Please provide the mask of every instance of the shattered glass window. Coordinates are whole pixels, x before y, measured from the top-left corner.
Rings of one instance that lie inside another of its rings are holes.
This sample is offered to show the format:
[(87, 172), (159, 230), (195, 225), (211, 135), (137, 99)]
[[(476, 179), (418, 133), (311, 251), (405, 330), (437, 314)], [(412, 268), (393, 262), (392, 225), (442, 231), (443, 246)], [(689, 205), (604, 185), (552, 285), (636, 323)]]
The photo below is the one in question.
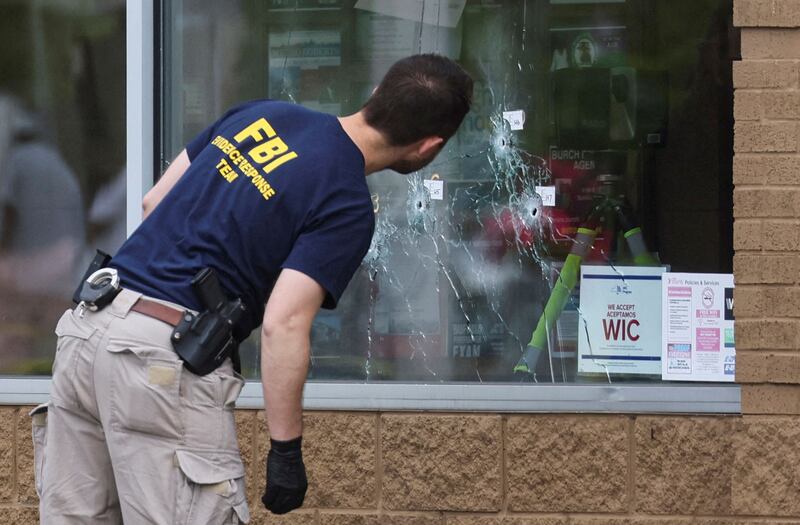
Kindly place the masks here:
[[(377, 221), (371, 248), (336, 310), (320, 312), (313, 326), (311, 380), (438, 382), (622, 382), (661, 381), (660, 301), (654, 292), (663, 271), (731, 272), (732, 260), (732, 61), (738, 51), (738, 35), (731, 25), (731, 0), (655, 2), (644, 0), (276, 0), (224, 2), (185, 0), (163, 3), (164, 38), (161, 155), (165, 165), (191, 137), (230, 106), (244, 99), (270, 97), (341, 115), (357, 111), (394, 61), (410, 54), (432, 51), (458, 60), (475, 78), (473, 107), (457, 134), (432, 164), (411, 176), (382, 171), (368, 177)], [(244, 346), (243, 361), (248, 377), (258, 377), (257, 333)]]

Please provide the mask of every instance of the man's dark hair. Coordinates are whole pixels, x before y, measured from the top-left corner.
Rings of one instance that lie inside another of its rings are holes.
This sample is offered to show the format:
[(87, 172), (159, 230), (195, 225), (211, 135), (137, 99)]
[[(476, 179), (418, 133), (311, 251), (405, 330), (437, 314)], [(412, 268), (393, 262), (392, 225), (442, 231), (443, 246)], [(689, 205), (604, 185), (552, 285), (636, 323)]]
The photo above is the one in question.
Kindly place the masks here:
[(366, 122), (384, 134), (392, 145), (404, 146), (429, 136), (438, 136), (447, 140), (454, 134), (469, 110), (472, 96), (473, 80), (457, 63), (446, 57), (434, 54), (420, 54), (401, 59), (390, 68), (375, 91), (363, 107)]

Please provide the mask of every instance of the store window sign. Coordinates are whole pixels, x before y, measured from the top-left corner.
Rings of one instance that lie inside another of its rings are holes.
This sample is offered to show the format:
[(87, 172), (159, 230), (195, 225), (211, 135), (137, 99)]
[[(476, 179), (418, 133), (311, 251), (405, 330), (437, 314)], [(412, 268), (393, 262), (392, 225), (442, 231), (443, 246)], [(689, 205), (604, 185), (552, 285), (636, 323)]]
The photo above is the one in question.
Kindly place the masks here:
[(354, 8), (417, 22), (421, 20), (426, 24), (453, 28), (457, 26), (466, 4), (466, 0), (414, 0), (399, 2), (395, 0), (358, 0)]
[(578, 347), (579, 353), (578, 374), (601, 374), (614, 373), (640, 375), (658, 375), (661, 371), (661, 277), (666, 269), (662, 267), (634, 267), (584, 266), (581, 270), (580, 322)]
[(731, 382), (735, 380), (735, 351), (733, 301), (733, 274), (709, 274), (665, 273), (662, 284), (663, 331), (662, 336), (662, 380)]

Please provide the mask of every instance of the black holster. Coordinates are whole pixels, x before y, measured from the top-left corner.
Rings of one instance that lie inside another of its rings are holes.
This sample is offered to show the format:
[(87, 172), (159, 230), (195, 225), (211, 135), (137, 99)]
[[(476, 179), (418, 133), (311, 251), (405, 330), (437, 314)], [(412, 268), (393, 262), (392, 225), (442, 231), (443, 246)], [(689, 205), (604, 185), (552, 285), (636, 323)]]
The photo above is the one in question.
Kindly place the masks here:
[(199, 299), (204, 310), (196, 315), (187, 313), (173, 331), (171, 338), (174, 349), (184, 362), (185, 368), (197, 375), (205, 375), (215, 370), (229, 357), (233, 360), (235, 369), (239, 370), (238, 342), (234, 335), (234, 329), (244, 313), (245, 309), (241, 299), (228, 300), (223, 293), (213, 269), (205, 268), (199, 272), (192, 281), (192, 286)]

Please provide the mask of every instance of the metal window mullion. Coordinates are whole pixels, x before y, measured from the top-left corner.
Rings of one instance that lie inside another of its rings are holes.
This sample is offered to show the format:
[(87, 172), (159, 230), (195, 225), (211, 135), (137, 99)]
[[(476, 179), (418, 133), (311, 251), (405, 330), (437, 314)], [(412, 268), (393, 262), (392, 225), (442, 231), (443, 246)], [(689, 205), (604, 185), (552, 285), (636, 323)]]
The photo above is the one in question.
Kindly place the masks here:
[[(526, 385), (493, 383), (489, 384), (437, 384), (308, 382), (304, 391), (304, 408), (310, 410), (423, 411), (523, 413), (641, 413), (739, 414), (741, 410), (741, 391), (739, 385), (689, 384), (683, 385), (663, 384), (641, 385)], [(52, 380), (45, 378), (0, 378), (0, 404), (25, 405), (47, 402)], [(237, 403), (238, 408), (264, 409), (261, 382), (249, 381), (244, 387)]]
[(154, 5), (153, 0), (141, 0), (126, 3), (126, 153), (127, 161), (126, 228), (129, 236), (142, 220), (141, 202), (145, 193), (152, 186), (153, 174), (155, 125), (154, 112)]

